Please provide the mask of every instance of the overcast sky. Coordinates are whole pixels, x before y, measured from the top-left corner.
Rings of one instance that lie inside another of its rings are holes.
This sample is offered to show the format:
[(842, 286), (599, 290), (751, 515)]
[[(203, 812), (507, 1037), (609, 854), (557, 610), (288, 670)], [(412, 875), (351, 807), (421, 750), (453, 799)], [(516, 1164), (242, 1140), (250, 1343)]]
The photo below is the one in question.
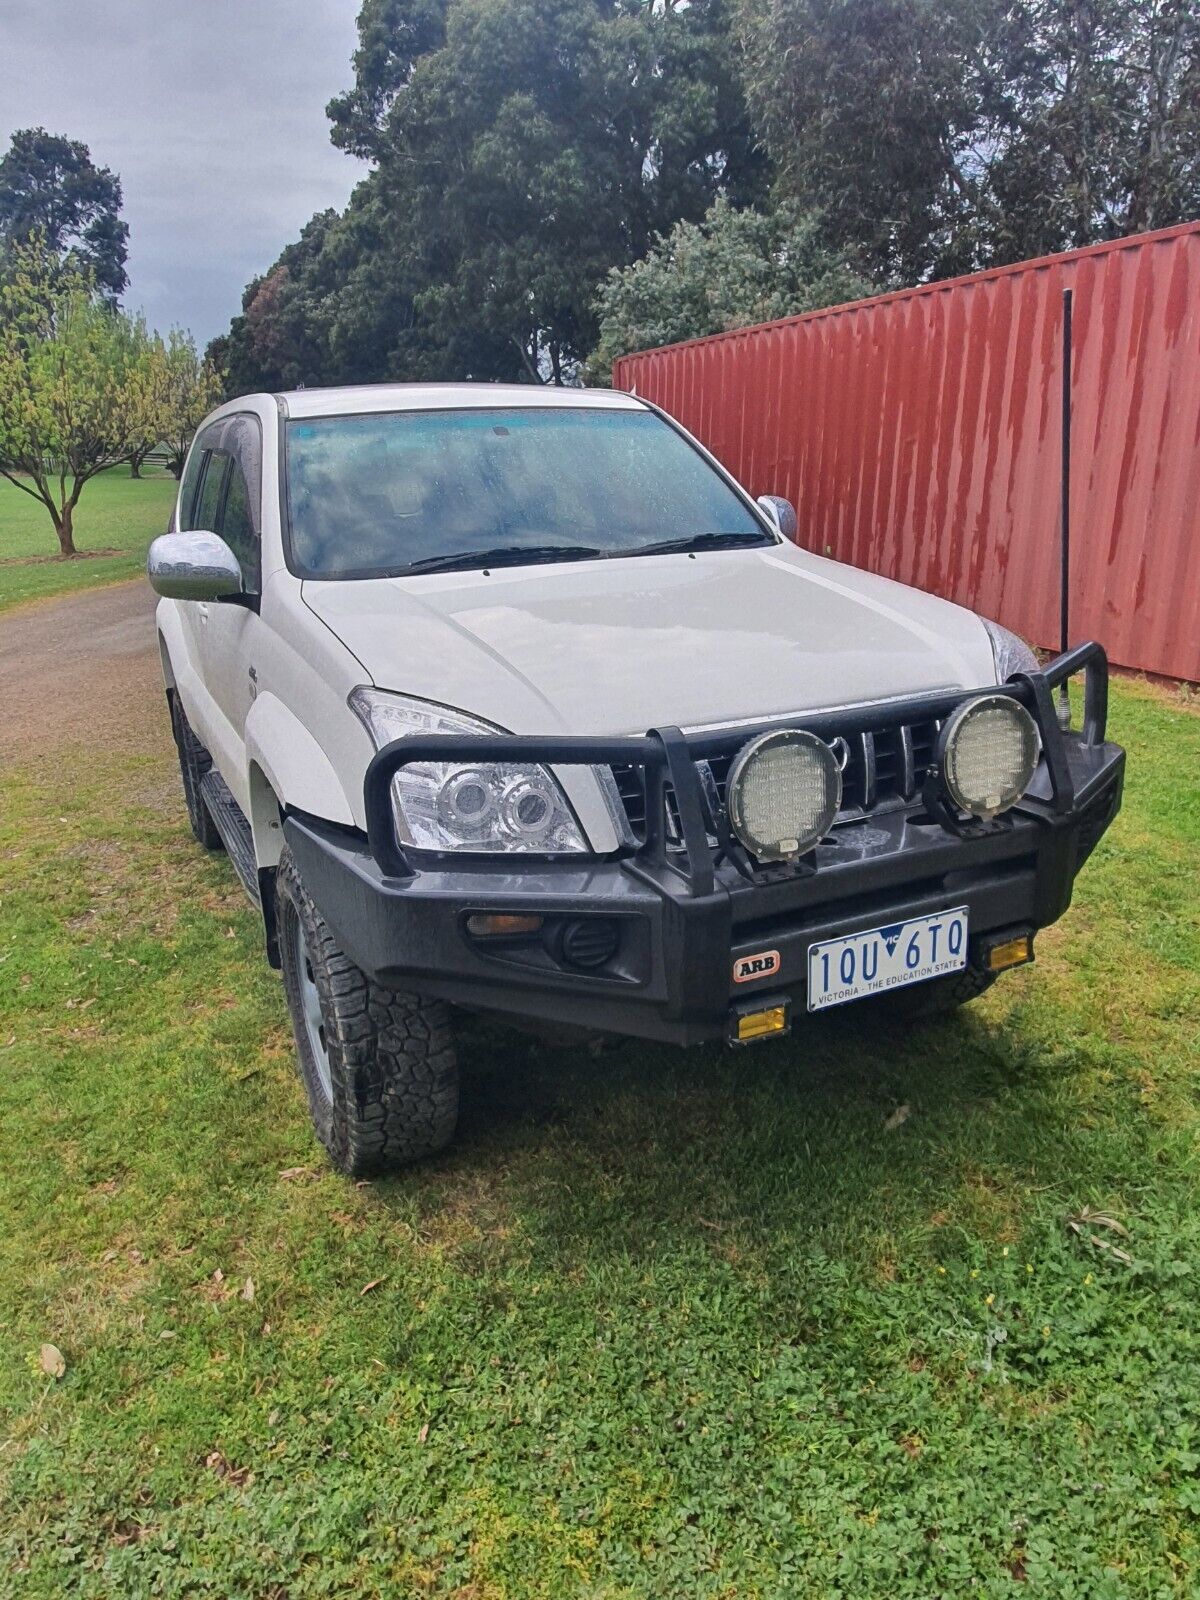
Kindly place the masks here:
[(316, 210), (343, 205), (365, 168), (330, 144), (324, 107), (332, 95), (350, 85), (358, 0), (0, 0), (0, 153), (16, 128), (35, 126), (87, 143), (96, 164), (111, 167), (122, 179), (129, 243), (127, 308), (144, 310), (151, 324), (164, 330), (175, 322), (190, 328), (202, 344), (226, 327), (248, 279), (266, 268)]

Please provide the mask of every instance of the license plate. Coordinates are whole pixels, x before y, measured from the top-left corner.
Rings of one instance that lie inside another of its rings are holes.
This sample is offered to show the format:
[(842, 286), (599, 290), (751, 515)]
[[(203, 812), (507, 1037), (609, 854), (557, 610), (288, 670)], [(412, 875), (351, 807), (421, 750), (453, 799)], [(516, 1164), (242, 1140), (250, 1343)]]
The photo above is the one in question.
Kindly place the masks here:
[(808, 1010), (817, 1011), (964, 969), (967, 955), (968, 909), (961, 907), (811, 945), (808, 958)]

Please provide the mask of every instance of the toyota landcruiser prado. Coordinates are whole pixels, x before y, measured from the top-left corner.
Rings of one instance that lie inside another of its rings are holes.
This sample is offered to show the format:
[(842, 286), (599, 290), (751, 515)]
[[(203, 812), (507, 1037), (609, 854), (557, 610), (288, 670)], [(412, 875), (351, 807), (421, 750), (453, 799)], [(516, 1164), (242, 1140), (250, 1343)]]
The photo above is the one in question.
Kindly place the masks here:
[[(149, 552), (163, 669), (191, 828), (205, 847), (223, 846), (263, 917), (268, 958), (281, 968), (313, 1122), (336, 1165), (351, 1174), (426, 1155), (451, 1139), (459, 1101), (452, 1007), (653, 1040), (742, 1044), (783, 1035), (801, 1015), (876, 995), (894, 1007), (933, 1010), (978, 996), (1002, 970), (1032, 959), (1035, 934), (1067, 910), (1076, 874), (1119, 808), (1125, 755), (1105, 738), (1107, 666), (1100, 646), (1086, 643), (1042, 666), (1020, 637), (953, 604), (798, 549), (793, 507), (771, 496), (755, 501), (668, 416), (633, 396), (604, 392), (452, 384), (254, 394), (216, 410), (197, 433), (182, 478), (173, 528)], [(1079, 727), (1055, 692), (1078, 672), (1086, 679)]]

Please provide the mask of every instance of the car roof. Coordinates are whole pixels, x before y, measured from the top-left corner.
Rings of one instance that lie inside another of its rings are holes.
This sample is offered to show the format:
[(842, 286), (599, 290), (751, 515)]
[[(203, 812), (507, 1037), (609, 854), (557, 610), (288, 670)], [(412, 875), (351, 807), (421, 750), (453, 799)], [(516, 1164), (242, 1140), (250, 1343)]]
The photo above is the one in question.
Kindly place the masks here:
[(565, 388), (548, 385), (481, 383), (410, 384), (397, 383), (295, 390), (278, 395), (289, 417), (300, 418), (439, 409), (489, 409), (499, 407), (601, 409), (645, 409), (642, 402), (627, 393), (604, 389)]

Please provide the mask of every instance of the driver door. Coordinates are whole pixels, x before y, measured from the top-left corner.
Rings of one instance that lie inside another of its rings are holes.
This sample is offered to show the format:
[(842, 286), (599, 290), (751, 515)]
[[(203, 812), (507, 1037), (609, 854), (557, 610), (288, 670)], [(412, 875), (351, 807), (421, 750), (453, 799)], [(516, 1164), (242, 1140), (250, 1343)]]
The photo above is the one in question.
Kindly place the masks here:
[[(213, 700), (212, 753), (222, 774), (244, 811), (248, 803), (244, 737), (246, 720), (257, 689), (251, 673), (253, 649), (263, 627), (255, 606), (224, 602), (209, 603), (200, 630), (202, 670)], [(257, 418), (245, 414), (223, 421), (220, 448), (214, 452), (206, 472), (221, 471), (221, 492), (212, 529), (224, 539), (240, 562), (245, 594), (256, 602), (261, 586), (261, 433)]]

